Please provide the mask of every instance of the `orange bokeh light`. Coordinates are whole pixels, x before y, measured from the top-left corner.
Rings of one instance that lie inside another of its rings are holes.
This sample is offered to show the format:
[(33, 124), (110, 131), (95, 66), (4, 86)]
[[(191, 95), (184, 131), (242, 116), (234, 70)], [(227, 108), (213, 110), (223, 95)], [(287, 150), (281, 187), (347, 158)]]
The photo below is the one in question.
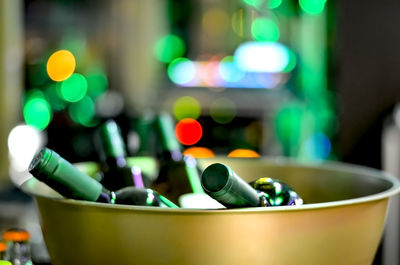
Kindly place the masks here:
[(75, 57), (74, 56), (70, 51), (66, 50), (59, 50), (51, 55), (48, 60), (47, 63), (47, 72), (49, 76), (53, 81), (57, 81), (58, 82), (63, 81), (69, 78), (73, 73), (75, 69), (76, 65)]
[(214, 152), (210, 149), (205, 147), (190, 147), (184, 151), (183, 154), (186, 155), (190, 155), (196, 158), (210, 158), (215, 156)]
[(176, 124), (175, 131), (176, 136), (179, 142), (185, 145), (192, 145), (196, 143), (201, 139), (202, 135), (202, 127), (199, 122), (195, 120), (190, 118), (185, 118), (187, 119), (183, 119)]
[(228, 157), (238, 157), (253, 158), (261, 156), (256, 152), (252, 150), (248, 149), (236, 149), (234, 150), (228, 154)]

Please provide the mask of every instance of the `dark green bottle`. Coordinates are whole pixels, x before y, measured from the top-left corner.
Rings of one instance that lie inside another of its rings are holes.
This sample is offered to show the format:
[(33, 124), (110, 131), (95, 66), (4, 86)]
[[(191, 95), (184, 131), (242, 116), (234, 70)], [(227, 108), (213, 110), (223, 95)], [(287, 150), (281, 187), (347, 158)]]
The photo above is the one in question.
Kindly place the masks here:
[(228, 208), (250, 207), (269, 206), (268, 202), (264, 193), (257, 191), (241, 178), (227, 165), (220, 163), (214, 163), (207, 167), (203, 172), (201, 178), (201, 183), (206, 193), (219, 202)]
[(29, 171), (34, 177), (43, 182), (65, 197), (74, 199), (115, 204), (137, 205), (167, 207), (177, 208), (177, 206), (161, 195), (151, 189), (137, 188), (132, 186), (123, 188), (116, 191), (111, 191), (107, 189), (100, 183), (91, 177), (81, 171), (52, 150), (44, 147), (39, 153), (35, 155), (29, 167)]
[(271, 206), (296, 205), (302, 205), (303, 201), (301, 197), (290, 187), (285, 183), (277, 179), (267, 177), (263, 177), (265, 178), (260, 178), (255, 181), (251, 182), (250, 184), (253, 188), (266, 194), (267, 194), (268, 201)]
[(101, 163), (100, 181), (104, 187), (110, 190), (117, 190), (127, 186), (134, 186), (142, 189), (146, 185), (147, 187), (151, 184), (144, 178), (140, 168), (137, 165), (132, 167), (127, 165), (127, 155), (126, 146), (122, 136), (121, 131), (117, 123), (113, 120), (107, 120), (96, 130), (95, 137), (95, 146), (98, 151)]
[(182, 155), (182, 147), (177, 140), (175, 133), (175, 127), (171, 116), (168, 113), (164, 112), (155, 117), (155, 127), (161, 148), (161, 153), (159, 156), (159, 161), (160, 167), (158, 177), (154, 182), (152, 187), (159, 192), (167, 195), (173, 202), (178, 203), (179, 196), (189, 193), (204, 193), (200, 180), (200, 171), (195, 158)]

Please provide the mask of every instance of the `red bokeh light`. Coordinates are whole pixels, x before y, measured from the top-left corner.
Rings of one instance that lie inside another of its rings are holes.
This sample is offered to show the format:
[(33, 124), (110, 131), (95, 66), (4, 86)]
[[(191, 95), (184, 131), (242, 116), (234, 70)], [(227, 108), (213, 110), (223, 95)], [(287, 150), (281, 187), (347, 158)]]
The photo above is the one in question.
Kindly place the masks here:
[(176, 124), (175, 131), (176, 136), (179, 142), (185, 145), (192, 145), (196, 143), (201, 139), (202, 135), (202, 127), (200, 123), (194, 119), (186, 118), (187, 119), (183, 119)]

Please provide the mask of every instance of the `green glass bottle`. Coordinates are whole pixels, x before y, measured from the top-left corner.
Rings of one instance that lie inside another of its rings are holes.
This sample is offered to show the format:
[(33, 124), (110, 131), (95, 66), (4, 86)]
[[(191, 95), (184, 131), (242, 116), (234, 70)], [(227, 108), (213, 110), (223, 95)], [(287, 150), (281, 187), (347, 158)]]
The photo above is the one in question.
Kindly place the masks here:
[(32, 265), (31, 253), (30, 244), (29, 239), (30, 241), (30, 236), (29, 232), (24, 229), (18, 228), (10, 228), (3, 232), (2, 238), (5, 242), (7, 246), (7, 250), (4, 259), (10, 261), (14, 265)]
[(146, 184), (147, 188), (150, 184), (148, 180), (144, 178), (141, 169), (137, 166), (127, 166), (127, 153), (125, 144), (118, 124), (113, 120), (107, 120), (95, 131), (95, 146), (98, 151), (101, 163), (100, 181), (104, 187), (110, 190), (117, 190), (127, 186), (134, 186), (142, 189)]
[(139, 188), (131, 186), (120, 189), (116, 191), (111, 191), (107, 189), (100, 183), (80, 170), (64, 159), (54, 151), (44, 147), (39, 153), (35, 155), (29, 167), (29, 171), (34, 177), (43, 182), (65, 197), (74, 199), (115, 204), (138, 205), (149, 206), (170, 207), (177, 208), (177, 206), (161, 195), (151, 189)]
[(163, 112), (155, 117), (155, 127), (161, 147), (161, 153), (159, 156), (159, 161), (160, 167), (158, 177), (153, 183), (153, 188), (159, 192), (167, 195), (173, 202), (178, 203), (180, 195), (192, 193), (204, 193), (200, 180), (200, 171), (198, 167), (196, 159), (190, 156), (184, 156), (182, 153), (182, 147), (176, 138), (174, 124), (171, 116), (167, 112)]
[(235, 173), (229, 166), (221, 163), (215, 163), (208, 166), (203, 172), (201, 178), (201, 183), (206, 193), (219, 202), (228, 208), (250, 207), (269, 206), (268, 202), (264, 193), (263, 192), (259, 192), (252, 187)]
[(250, 184), (253, 188), (266, 194), (267, 194), (268, 201), (271, 206), (296, 205), (303, 205), (303, 199), (289, 186), (285, 183), (277, 179), (266, 177), (260, 178), (255, 181), (251, 182)]

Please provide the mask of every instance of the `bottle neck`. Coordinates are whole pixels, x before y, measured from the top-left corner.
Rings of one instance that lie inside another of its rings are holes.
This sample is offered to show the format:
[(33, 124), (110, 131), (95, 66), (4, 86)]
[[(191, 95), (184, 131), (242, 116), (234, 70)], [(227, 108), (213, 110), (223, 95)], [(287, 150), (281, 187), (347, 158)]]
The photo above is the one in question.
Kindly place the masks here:
[(89, 176), (61, 157), (55, 152), (47, 148), (43, 148), (33, 159), (29, 167), (29, 172), (36, 178), (44, 182), (62, 195), (68, 198), (78, 199), (92, 201), (96, 201), (102, 191), (102, 185), (94, 179)]

